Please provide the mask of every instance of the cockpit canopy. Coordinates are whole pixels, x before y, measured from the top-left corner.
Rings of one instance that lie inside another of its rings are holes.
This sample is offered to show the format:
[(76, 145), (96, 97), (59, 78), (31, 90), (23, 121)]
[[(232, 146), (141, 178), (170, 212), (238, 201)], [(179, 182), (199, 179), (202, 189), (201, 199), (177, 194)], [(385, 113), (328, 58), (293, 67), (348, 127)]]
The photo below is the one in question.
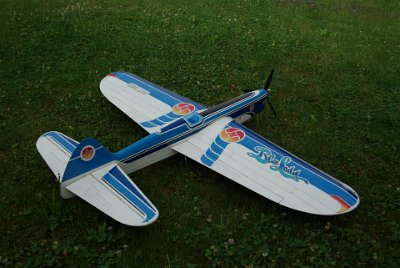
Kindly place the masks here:
[(204, 117), (217, 111), (221, 109), (229, 106), (237, 102), (247, 98), (254, 94), (253, 92), (249, 92), (232, 99), (225, 102), (211, 107), (201, 112), (200, 115)]

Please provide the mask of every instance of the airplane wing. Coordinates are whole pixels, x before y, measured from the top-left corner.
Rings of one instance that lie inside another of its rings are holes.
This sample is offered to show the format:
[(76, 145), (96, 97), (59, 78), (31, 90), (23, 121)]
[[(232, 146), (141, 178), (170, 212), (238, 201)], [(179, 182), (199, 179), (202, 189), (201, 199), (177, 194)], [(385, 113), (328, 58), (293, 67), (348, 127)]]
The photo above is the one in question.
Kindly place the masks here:
[(142, 226), (147, 225), (155, 221), (159, 214), (158, 210), (116, 163), (112, 163), (106, 166), (88, 173), (65, 186), (67, 190), (80, 197), (106, 214), (118, 221), (125, 224), (133, 226)]
[(175, 120), (196, 110), (202, 110), (206, 108), (205, 106), (186, 98), (132, 74), (123, 72), (114, 72), (103, 78), (100, 84), (100, 88), (105, 97), (108, 99), (132, 119), (150, 133), (152, 133)]
[(186, 140), (172, 147), (175, 150), (267, 198), (280, 204), (293, 209), (313, 214), (324, 215), (333, 215), (352, 211), (359, 203), (359, 198), (356, 192), (346, 185), (314, 167), (262, 137), (240, 124), (227, 117), (218, 120)]

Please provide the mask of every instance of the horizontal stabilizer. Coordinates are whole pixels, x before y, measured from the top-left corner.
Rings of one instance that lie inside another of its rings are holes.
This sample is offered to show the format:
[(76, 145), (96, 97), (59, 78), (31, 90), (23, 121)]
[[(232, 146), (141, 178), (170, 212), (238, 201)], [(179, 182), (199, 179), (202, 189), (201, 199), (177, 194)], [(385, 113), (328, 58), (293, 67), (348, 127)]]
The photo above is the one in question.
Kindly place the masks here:
[(78, 145), (78, 142), (59, 132), (54, 131), (50, 131), (42, 135), (37, 141), (36, 145), (39, 152), (49, 167), (58, 179), (59, 180), (63, 177), (67, 164), (73, 152)]
[(62, 187), (64, 187), (71, 192), (80, 197), (106, 214), (116, 220), (124, 224), (134, 226), (142, 226), (147, 225), (153, 222), (158, 218), (159, 212), (149, 200), (115, 162), (99, 168), (84, 174), (81, 178), (75, 178), (63, 183)]

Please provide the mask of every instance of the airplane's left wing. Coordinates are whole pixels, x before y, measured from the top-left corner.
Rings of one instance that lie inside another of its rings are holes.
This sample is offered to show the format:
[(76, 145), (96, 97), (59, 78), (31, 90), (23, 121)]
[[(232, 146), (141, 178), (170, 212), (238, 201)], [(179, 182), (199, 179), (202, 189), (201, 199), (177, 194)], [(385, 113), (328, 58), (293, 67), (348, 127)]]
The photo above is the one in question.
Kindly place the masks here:
[(188, 139), (172, 147), (175, 150), (191, 158), (217, 172), (269, 199), (287, 207), (312, 214), (325, 215), (333, 215), (352, 211), (359, 203), (359, 198), (356, 192), (345, 184), (314, 167), (243, 126), (229, 118), (222, 118), (192, 136)]
[(114, 72), (103, 78), (100, 84), (100, 88), (105, 97), (108, 99), (132, 119), (150, 133), (152, 133), (175, 120), (191, 113), (196, 110), (204, 110), (205, 106), (177, 94), (132, 74), (123, 72)]

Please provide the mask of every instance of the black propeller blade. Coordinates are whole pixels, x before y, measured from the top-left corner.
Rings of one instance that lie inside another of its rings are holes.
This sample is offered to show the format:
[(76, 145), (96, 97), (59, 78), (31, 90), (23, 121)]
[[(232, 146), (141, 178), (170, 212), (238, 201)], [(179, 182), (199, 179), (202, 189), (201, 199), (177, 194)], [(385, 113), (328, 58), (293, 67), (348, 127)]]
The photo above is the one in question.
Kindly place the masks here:
[[(271, 70), (271, 71), (265, 83), (264, 88), (266, 91), (270, 91), (269, 88), (270, 84), (271, 84), (274, 71), (275, 70)], [(269, 99), (269, 95), (266, 99), (272, 112), (273, 112), (274, 116), (278, 116), (277, 115), (273, 106)]]
[(273, 106), (268, 97), (267, 96), (267, 101), (269, 105), (269, 106), (273, 113), (276, 118), (277, 115)]
[[(271, 70), (271, 71), (265, 83), (264, 88), (265, 90), (269, 92), (270, 91), (269, 88), (270, 84), (271, 84), (274, 72), (274, 70)], [(267, 101), (272, 112), (273, 112), (274, 116), (277, 116), (276, 112), (273, 106), (268, 97), (269, 97), (269, 94), (266, 98)], [(250, 92), (253, 90), (244, 90), (244, 92)]]
[(271, 70), (271, 71), (268, 77), (264, 86), (264, 89), (268, 91), (270, 84), (271, 84), (274, 71), (275, 70)]

